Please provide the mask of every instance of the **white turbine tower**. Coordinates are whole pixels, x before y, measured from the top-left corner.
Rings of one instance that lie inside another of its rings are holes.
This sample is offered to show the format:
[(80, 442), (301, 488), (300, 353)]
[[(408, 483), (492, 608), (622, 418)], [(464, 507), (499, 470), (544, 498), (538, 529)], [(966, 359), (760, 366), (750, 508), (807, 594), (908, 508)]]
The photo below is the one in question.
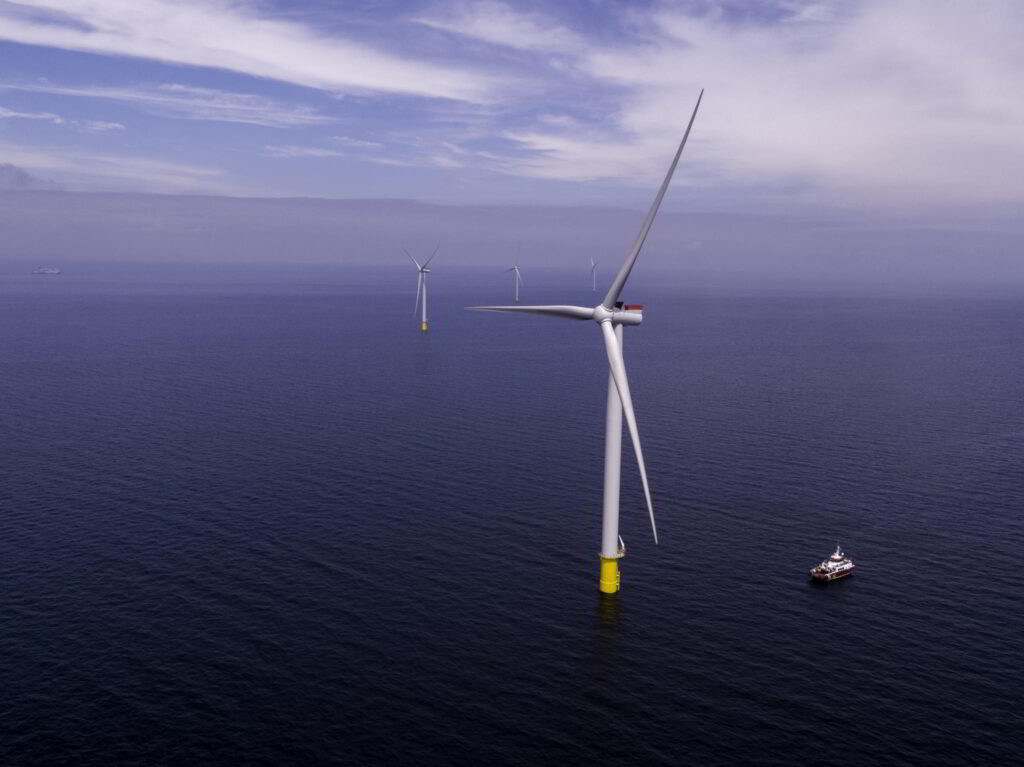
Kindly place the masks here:
[(519, 288), (522, 283), (521, 273), (517, 263), (512, 268), (505, 270), (505, 273), (513, 272), (514, 274), (515, 295), (514, 299), (517, 304), (519, 301)]
[(437, 253), (439, 246), (438, 246), (424, 264), (420, 265), (404, 247), (402, 249), (416, 267), (418, 271), (418, 275), (416, 297), (416, 302), (414, 308), (414, 314), (421, 308), (421, 318), (420, 329), (424, 332), (428, 332), (427, 309), (427, 296), (426, 277), (431, 271), (428, 267), (429, 263)]
[(467, 307), (475, 310), (528, 313), (570, 319), (596, 321), (601, 331), (609, 362), (609, 378), (606, 417), (606, 433), (601, 547), (600, 590), (606, 593), (618, 592), (620, 582), (618, 562), (626, 553), (619, 534), (619, 511), (621, 464), (622, 417), (625, 417), (637, 461), (655, 542), (657, 538), (653, 509), (641, 446), (623, 358), (623, 326), (640, 325), (644, 306), (623, 304), (619, 298), (644, 244), (670, 183), (693, 124), (703, 95), (702, 90), (668, 171), (633, 244), (603, 301), (594, 308), (563, 305), (533, 306), (487, 306)]
[(591, 263), (592, 291), (592, 292), (596, 292), (596, 275), (597, 263), (591, 255), (590, 261)]

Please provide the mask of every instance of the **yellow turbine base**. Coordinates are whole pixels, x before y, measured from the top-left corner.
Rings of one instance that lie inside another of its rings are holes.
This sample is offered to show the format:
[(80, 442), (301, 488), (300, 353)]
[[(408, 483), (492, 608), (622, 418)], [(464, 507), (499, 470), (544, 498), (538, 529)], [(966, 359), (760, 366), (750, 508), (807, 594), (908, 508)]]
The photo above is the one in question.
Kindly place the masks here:
[(620, 589), (620, 575), (618, 565), (618, 560), (622, 557), (607, 557), (601, 556), (600, 579), (599, 587), (601, 592), (610, 594), (617, 593)]
[(421, 331), (426, 332), (428, 331), (428, 326), (427, 322), (421, 322), (421, 323), (420, 327)]

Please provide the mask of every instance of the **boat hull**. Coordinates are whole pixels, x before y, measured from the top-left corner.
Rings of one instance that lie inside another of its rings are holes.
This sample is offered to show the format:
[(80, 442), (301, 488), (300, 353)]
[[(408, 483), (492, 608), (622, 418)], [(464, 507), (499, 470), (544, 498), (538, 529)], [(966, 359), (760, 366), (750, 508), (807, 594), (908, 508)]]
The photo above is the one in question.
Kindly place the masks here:
[(850, 568), (842, 571), (829, 573), (830, 572), (822, 572), (822, 573), (811, 571), (810, 575), (812, 579), (820, 581), (828, 581), (837, 580), (848, 576), (854, 573), (856, 569), (854, 566)]

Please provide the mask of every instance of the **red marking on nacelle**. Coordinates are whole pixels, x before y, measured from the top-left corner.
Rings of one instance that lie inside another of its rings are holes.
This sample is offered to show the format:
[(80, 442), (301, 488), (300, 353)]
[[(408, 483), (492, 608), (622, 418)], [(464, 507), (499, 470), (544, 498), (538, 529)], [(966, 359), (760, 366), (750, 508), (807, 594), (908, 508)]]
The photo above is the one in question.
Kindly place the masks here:
[(645, 309), (645, 305), (624, 305), (624, 310), (641, 311)]

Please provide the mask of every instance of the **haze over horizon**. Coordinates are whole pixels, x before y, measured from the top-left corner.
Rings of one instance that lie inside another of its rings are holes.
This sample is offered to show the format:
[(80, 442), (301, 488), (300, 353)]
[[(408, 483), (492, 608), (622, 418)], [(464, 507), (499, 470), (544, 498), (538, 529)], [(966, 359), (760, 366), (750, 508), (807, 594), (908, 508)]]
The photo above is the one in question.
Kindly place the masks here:
[(403, 245), (440, 241), (450, 248), (449, 263), (487, 267), (524, 251), (524, 266), (569, 268), (583, 257), (619, 258), (633, 236), (701, 87), (708, 89), (701, 110), (643, 266), (714, 272), (721, 278), (1022, 285), (1020, 204), (1024, 201), (1024, 56), (1016, 39), (1024, 8), (1006, 0), (970, 7), (956, 2), (771, 0), (757, 3), (690, 1), (539, 3), (453, 0), (371, 3), (192, 0), (21, 0), (0, 2), (0, 182), (5, 261), (86, 260), (385, 264)]
[[(276, 199), (53, 192), (1, 192), (0, 227), (6, 237), (1, 272), (20, 273), (38, 264), (114, 264), (206, 266), (272, 265), (301, 266), (376, 267), (403, 272), (408, 267), (402, 247), (421, 253), (439, 245), (436, 290), (461, 279), (453, 272), (467, 268), (496, 275), (517, 259), (531, 288), (540, 287), (532, 275), (543, 270), (587, 274), (591, 255), (599, 261), (599, 280), (608, 281), (636, 232), (642, 213), (622, 208), (577, 206), (453, 206), (412, 201)], [(669, 274), (680, 287), (796, 286), (885, 290), (1024, 289), (1024, 275), (1019, 256), (1020, 233), (1011, 229), (910, 226), (897, 220), (867, 226), (850, 220), (726, 214), (664, 212), (654, 227), (636, 279), (641, 283)]]

